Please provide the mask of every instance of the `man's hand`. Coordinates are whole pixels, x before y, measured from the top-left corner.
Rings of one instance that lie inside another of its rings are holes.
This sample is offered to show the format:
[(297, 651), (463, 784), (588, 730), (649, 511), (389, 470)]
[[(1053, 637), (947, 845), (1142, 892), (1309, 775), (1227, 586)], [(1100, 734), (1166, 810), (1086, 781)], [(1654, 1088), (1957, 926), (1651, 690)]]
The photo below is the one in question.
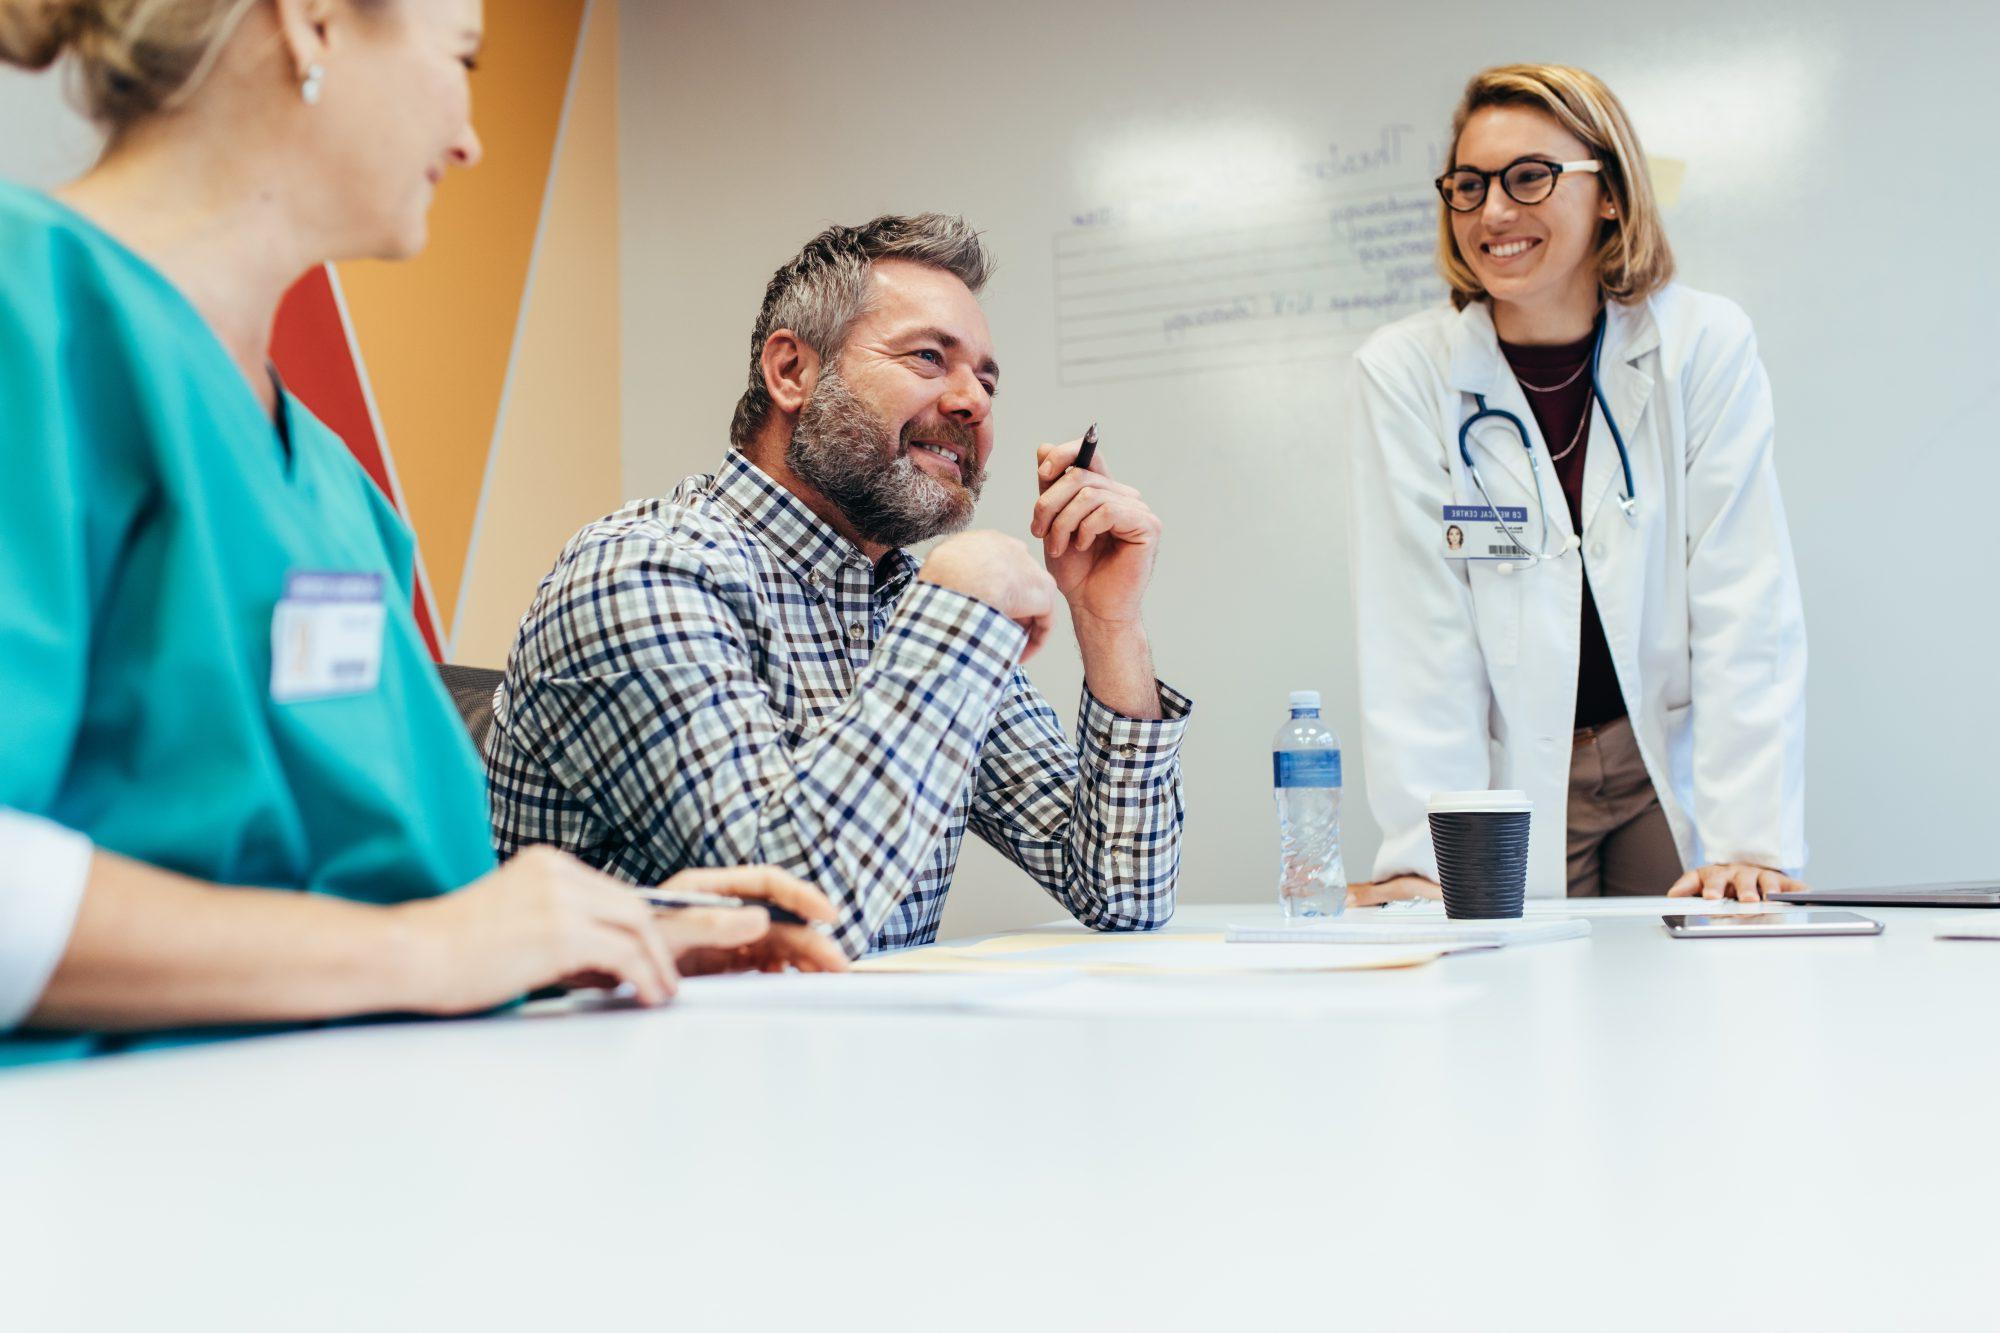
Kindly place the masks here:
[(1082, 630), (1085, 620), (1104, 626), (1136, 626), (1155, 562), (1162, 525), (1136, 489), (1115, 481), (1105, 469), (1101, 450), (1086, 471), (1071, 467), (1082, 443), (1079, 439), (1060, 444), (1040, 446), (1037, 452), (1039, 497), (1032, 513), (1031, 533), (1043, 541), (1046, 566)]
[(1441, 897), (1441, 887), (1435, 882), (1419, 875), (1407, 874), (1392, 877), (1381, 881), (1354, 883), (1349, 885), (1348, 906), (1373, 906), (1395, 901), (1411, 899), (1437, 899)]
[(1778, 892), (1804, 892), (1808, 886), (1773, 869), (1745, 863), (1718, 863), (1687, 871), (1668, 890), (1669, 897), (1699, 897), (1715, 900), (1731, 897), (1747, 902), (1761, 901)]
[(1047, 636), (1055, 608), (1056, 586), (1049, 573), (1037, 567), (1023, 542), (992, 530), (977, 530), (953, 536), (935, 547), (920, 569), (918, 578), (984, 602), (1022, 627), (1029, 637), (1021, 659), (1024, 663), (1035, 654)]
[[(703, 915), (697, 908), (660, 914), (659, 923), (683, 977), (734, 971), (782, 972), (791, 967), (803, 972), (835, 972), (847, 970), (847, 958), (833, 940), (809, 924), (834, 921), (836, 910), (823, 894), (787, 872), (768, 866), (749, 867), (688, 869), (673, 876), (662, 887), (679, 890), (715, 893), (774, 904), (804, 917), (808, 925), (770, 924), (767, 931), (746, 942), (716, 943), (699, 932), (684, 930), (683, 921)], [(715, 915), (767, 917), (765, 913), (725, 908)]]

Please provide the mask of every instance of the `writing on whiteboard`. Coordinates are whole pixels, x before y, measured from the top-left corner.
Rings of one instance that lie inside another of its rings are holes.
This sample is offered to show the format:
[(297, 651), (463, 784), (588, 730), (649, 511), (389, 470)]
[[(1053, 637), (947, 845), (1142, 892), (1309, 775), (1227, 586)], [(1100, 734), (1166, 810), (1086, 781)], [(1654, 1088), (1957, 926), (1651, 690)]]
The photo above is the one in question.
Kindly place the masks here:
[(1434, 267), (1438, 202), (1426, 174), (1433, 164), (1408, 149), (1406, 127), (1394, 126), (1361, 150), (1332, 145), (1324, 155), (1267, 176), (1261, 188), (1242, 188), (1226, 200), (1187, 198), (1103, 204), (1072, 214), (1071, 224), (1053, 238), (1059, 376), (1064, 384), (1085, 384), (1328, 357), (1380, 325), (1439, 302), (1446, 290)]

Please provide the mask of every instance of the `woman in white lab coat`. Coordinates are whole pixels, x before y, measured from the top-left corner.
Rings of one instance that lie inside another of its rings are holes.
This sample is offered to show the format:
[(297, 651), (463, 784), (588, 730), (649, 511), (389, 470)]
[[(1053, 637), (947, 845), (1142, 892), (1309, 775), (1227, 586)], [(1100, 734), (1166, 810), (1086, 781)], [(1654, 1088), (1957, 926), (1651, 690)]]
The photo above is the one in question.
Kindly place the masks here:
[(1800, 594), (1774, 468), (1771, 393), (1747, 316), (1729, 300), (1679, 287), (1639, 143), (1616, 97), (1590, 73), (1560, 66), (1509, 66), (1476, 75), (1457, 109), (1441, 192), (1440, 259), (1453, 302), (1379, 330), (1357, 354), (1351, 427), (1350, 519), (1369, 801), (1385, 837), (1362, 902), (1437, 892), (1425, 807), (1433, 791), (1519, 787), (1534, 801), (1528, 886), (1531, 896), (1653, 893), (1756, 899), (1790, 888), (1806, 857), (1803, 823), (1805, 637)]

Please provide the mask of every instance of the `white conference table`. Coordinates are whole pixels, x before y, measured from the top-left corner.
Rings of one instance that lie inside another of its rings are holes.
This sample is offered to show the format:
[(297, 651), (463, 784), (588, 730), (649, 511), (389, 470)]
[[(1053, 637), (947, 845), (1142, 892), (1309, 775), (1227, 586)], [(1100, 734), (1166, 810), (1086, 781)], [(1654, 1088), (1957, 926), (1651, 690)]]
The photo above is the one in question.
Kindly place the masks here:
[[(2000, 1319), (1992, 1255), (2000, 1193), (2000, 945), (1934, 941), (1937, 922), (2000, 915), (1894, 910), (1881, 938), (1672, 941), (1651, 916), (1598, 919), (1590, 939), (1447, 957), (1417, 969), (1311, 977), (1312, 993), (1350, 1006), (1297, 1018), (1266, 1014), (1026, 1017), (916, 1010), (705, 1006), (357, 1027), (0, 1075), (0, 1327), (14, 1329), (924, 1328), (1992, 1328)], [(1255, 909), (1184, 906), (1173, 931), (1213, 931)]]

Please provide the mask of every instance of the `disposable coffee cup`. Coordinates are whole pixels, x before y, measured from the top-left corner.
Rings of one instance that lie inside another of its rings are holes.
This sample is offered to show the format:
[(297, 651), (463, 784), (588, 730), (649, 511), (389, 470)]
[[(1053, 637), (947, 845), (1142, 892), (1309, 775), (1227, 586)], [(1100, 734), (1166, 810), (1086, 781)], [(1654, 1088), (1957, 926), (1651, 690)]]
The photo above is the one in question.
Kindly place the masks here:
[(1532, 805), (1527, 793), (1517, 790), (1435, 793), (1429, 801), (1428, 816), (1447, 917), (1455, 919), (1519, 918), (1523, 915)]

